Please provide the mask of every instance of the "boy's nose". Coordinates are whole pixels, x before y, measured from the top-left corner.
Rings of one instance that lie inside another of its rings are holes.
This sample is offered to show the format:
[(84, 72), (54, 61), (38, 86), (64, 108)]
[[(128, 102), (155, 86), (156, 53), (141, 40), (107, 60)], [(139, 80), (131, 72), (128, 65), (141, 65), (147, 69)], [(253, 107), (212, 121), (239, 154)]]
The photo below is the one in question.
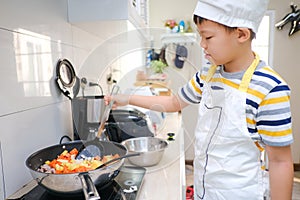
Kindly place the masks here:
[(207, 47), (207, 45), (204, 39), (201, 38), (200, 45), (203, 49), (206, 49)]

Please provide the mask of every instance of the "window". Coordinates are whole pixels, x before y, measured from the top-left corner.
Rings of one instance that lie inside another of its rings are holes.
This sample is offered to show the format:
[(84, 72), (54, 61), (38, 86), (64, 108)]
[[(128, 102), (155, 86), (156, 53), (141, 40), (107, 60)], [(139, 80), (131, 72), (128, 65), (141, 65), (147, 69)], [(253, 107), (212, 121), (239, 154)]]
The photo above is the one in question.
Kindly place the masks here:
[(256, 34), (256, 39), (253, 40), (252, 45), (253, 50), (259, 54), (261, 59), (265, 61), (267, 65), (273, 66), (273, 48), (274, 28), (274, 23), (275, 25), (274, 19), (275, 11), (270, 11), (269, 9), (264, 17), (259, 27), (257, 35)]

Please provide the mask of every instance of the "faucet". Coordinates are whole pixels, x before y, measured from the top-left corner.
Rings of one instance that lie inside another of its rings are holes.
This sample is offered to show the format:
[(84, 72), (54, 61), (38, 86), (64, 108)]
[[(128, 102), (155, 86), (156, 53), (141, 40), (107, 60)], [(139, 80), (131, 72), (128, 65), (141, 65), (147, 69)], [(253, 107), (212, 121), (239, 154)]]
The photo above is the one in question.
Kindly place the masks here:
[(289, 32), (289, 36), (293, 35), (295, 33), (300, 30), (300, 15), (298, 15), (298, 18), (294, 20), (293, 20), (291, 28)]
[(290, 6), (292, 10), (293, 11), (289, 13), (278, 22), (275, 24), (275, 28), (276, 26), (280, 31), (287, 23), (291, 22), (291, 26), (292, 25), (289, 32), (289, 36), (290, 36), (296, 32), (300, 29), (300, 9), (297, 9), (297, 5), (296, 5), (293, 3), (292, 2)]

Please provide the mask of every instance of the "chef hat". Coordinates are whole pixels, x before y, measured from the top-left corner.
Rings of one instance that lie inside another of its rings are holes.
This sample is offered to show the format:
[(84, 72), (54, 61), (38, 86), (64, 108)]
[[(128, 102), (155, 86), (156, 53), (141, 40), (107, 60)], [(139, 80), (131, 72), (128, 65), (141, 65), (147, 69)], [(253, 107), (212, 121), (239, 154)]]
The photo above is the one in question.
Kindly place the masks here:
[(203, 18), (214, 21), (227, 26), (232, 27), (243, 27), (252, 29), (256, 33), (257, 33), (259, 25), (263, 17), (268, 6), (268, 0), (199, 0), (194, 11), (194, 14)]

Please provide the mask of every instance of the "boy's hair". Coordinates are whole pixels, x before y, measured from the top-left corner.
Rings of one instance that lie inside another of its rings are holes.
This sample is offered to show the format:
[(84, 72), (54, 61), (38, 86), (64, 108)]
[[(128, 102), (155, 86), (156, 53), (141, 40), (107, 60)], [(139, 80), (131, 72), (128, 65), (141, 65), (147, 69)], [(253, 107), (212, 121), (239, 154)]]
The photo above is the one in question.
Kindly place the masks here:
[[(208, 19), (201, 17), (197, 15), (194, 15), (193, 18), (193, 20), (196, 25), (199, 24), (203, 23), (204, 21), (208, 20)], [(230, 32), (237, 29), (237, 27), (231, 27), (221, 24), (217, 22), (215, 23), (217, 23), (225, 28), (225, 30), (226, 30)], [(250, 31), (250, 39), (253, 40), (256, 36), (255, 32), (253, 30), (249, 29)]]

